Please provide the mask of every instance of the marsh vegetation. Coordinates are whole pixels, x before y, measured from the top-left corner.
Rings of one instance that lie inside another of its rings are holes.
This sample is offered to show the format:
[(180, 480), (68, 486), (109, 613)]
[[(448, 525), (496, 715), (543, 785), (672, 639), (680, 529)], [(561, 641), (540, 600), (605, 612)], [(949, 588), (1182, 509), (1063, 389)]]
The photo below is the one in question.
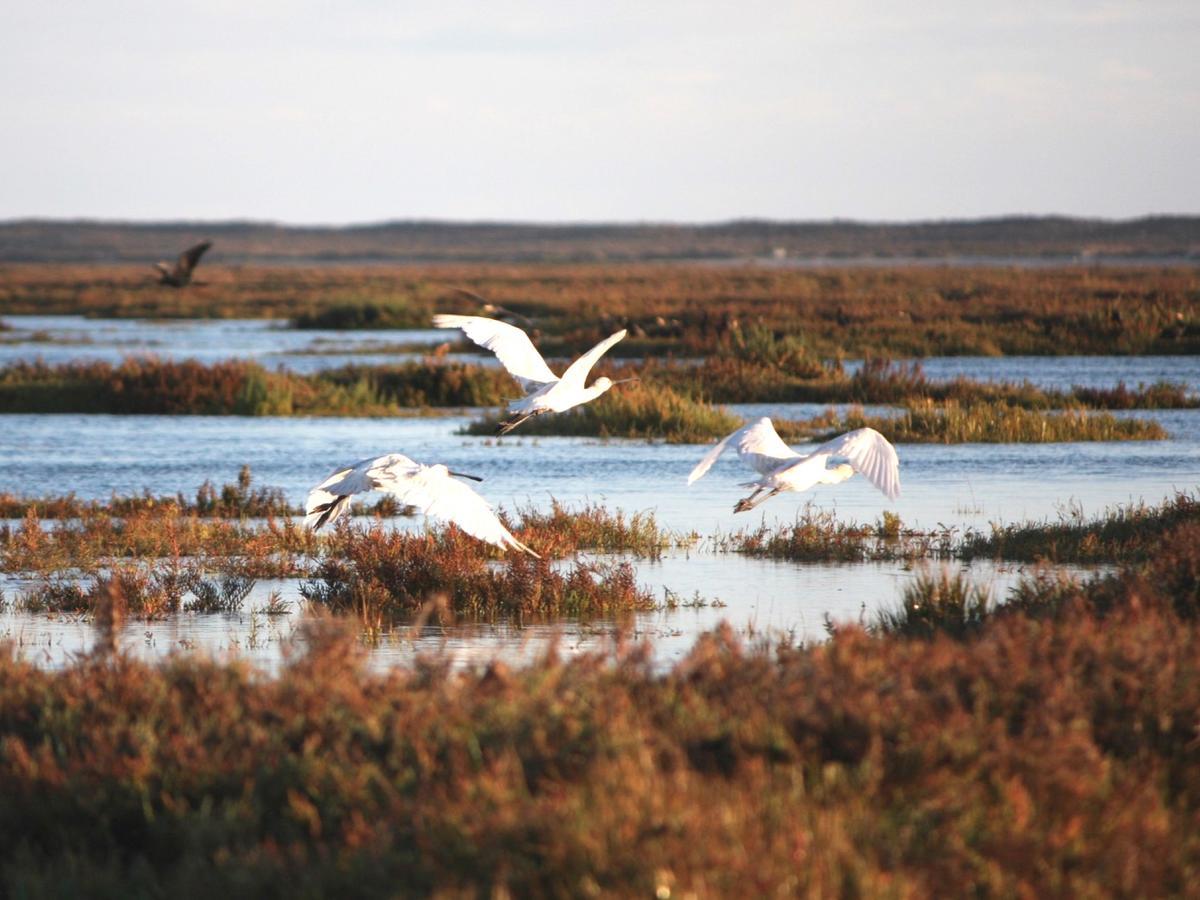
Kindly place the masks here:
[[(5, 785), (3, 877), (7, 892), (26, 896), (77, 891), (145, 894), (244, 889), (271, 896), (300, 880), (308, 889), (419, 894), (445, 892), (580, 893), (742, 895), (779, 889), (823, 894), (908, 892), (922, 894), (1047, 892), (1182, 894), (1190, 880), (1200, 779), (1193, 711), (1200, 705), (1198, 536), (1190, 524), (1168, 533), (1147, 565), (1086, 584), (1027, 581), (1018, 601), (996, 609), (969, 582), (934, 575), (915, 584), (897, 613), (870, 631), (846, 624), (817, 646), (746, 646), (726, 629), (701, 638), (687, 658), (664, 673), (655, 667), (648, 646), (619, 643), (612, 650), (563, 661), (553, 654), (527, 667), (452, 668), (435, 657), (383, 674), (365, 669), (355, 634), (329, 621), (307, 626), (307, 650), (270, 678), (242, 664), (182, 655), (158, 666), (136, 662), (100, 639), (94, 653), (56, 672), (0, 656), (0, 781)], [(121, 617), (123, 587), (108, 587), (101, 632)]]
[[(299, 525), (298, 486), (333, 442), (292, 453), (300, 416), (399, 416), (503, 405), (516, 387), (499, 368), (446, 359), (455, 344), (392, 366), (342, 366), (307, 375), (248, 362), (17, 363), (0, 369), (0, 412), (244, 416), (245, 448), (271, 438), (283, 444), (288, 490), (255, 484), (247, 467), (229, 484), (201, 483), (213, 454), (187, 469), (178, 460), (198, 437), (227, 438), (230, 421), (188, 420), (187, 440), (155, 446), (158, 492), (59, 494), (0, 496), (3, 613), (95, 629), (95, 641), (51, 671), (16, 643), (0, 656), (0, 892), (8, 895), (337, 892), (547, 895), (1004, 894), (1186, 893), (1197, 853), (1197, 753), (1200, 506), (1189, 492), (1160, 504), (980, 528), (916, 527), (873, 505), (866, 524), (809, 507), (794, 518), (711, 535), (673, 529), (675, 509), (628, 513), (609, 503), (519, 499), (504, 472), (542, 433), (706, 443), (741, 424), (721, 403), (817, 403), (840, 407), (802, 421), (774, 420), (786, 439), (804, 442), (868, 423), (899, 443), (1103, 441), (1164, 438), (1157, 423), (1109, 411), (1195, 409), (1199, 400), (1184, 382), (1075, 387), (928, 378), (920, 366), (888, 360), (925, 354), (1198, 353), (1200, 288), (1195, 269), (793, 269), (619, 265), (224, 268), (215, 260), (203, 285), (167, 294), (134, 268), (0, 266), (0, 313), (65, 312), (121, 317), (269, 316), (306, 329), (425, 327), (432, 312), (480, 312), (454, 287), (466, 287), (532, 320), (546, 355), (571, 356), (622, 326), (631, 332), (601, 374), (641, 376), (574, 414), (540, 417), (504, 446), (449, 436), (449, 422), (345, 423), (374, 440), (407, 439), (464, 457), (492, 453), (506, 525), (545, 559), (509, 558), (453, 528), (418, 527), (393, 500), (358, 506), (339, 528), (315, 534)], [(650, 590), (641, 577), (680, 560), (731, 569), (735, 563), (783, 573), (766, 605), (803, 609), (800, 573), (827, 564), (834, 578), (874, 565), (896, 575), (896, 593), (865, 592), (859, 624), (830, 620), (828, 640), (806, 643), (753, 626), (707, 632), (678, 664), (667, 665), (628, 631), (661, 618), (664, 633), (723, 606), (714, 594)], [(470, 623), (568, 626), (595, 641), (521, 665), (434, 654), (380, 670), (364, 651), (385, 632), (453, 631)], [(151, 665), (134, 659), (128, 630), (188, 619), (224, 622), (290, 610), (297, 629), (276, 672), (181, 651)], [(687, 448), (625, 444), (641, 510)], [(980, 584), (968, 560), (1022, 560), (1011, 592)], [(61, 457), (34, 464), (13, 453), (23, 484), (56, 484)], [(919, 480), (940, 448), (910, 448)], [(1035, 465), (1056, 448), (1017, 448)], [(596, 442), (553, 442), (589, 457)], [(142, 462), (124, 448), (105, 459)]]
[(151, 318), (266, 317), (325, 327), (422, 327), (434, 312), (479, 313), (479, 305), (454, 290), (463, 287), (534, 321), (544, 355), (575, 355), (622, 326), (631, 334), (614, 352), (634, 357), (736, 355), (748, 328), (795, 340), (812, 359), (965, 355), (1176, 354), (1200, 352), (1200, 275), (1195, 268), (927, 268), (785, 269), (736, 266), (584, 265), (225, 268), (209, 263), (204, 274), (209, 284), (181, 292), (162, 289), (139, 267), (0, 265), (0, 315), (26, 313)]

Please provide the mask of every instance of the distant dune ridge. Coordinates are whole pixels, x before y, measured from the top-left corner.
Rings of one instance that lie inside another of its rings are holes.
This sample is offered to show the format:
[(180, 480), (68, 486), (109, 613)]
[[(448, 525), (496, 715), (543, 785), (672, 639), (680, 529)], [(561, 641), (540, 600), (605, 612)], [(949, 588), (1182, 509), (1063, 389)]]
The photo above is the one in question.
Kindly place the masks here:
[(905, 258), (977, 258), (1028, 257), (1056, 259), (1143, 257), (1200, 261), (1200, 216), (1157, 216), (1123, 220), (1015, 216), (989, 219), (932, 221), (894, 224), (841, 221), (791, 222), (751, 219), (708, 224), (633, 223), (555, 224), (410, 220), (347, 226), (293, 226), (251, 221), (130, 223), (110, 221), (25, 219), (0, 222), (0, 262), (149, 263), (173, 255), (190, 242), (212, 238), (214, 263), (455, 262), (558, 262), (683, 260)]

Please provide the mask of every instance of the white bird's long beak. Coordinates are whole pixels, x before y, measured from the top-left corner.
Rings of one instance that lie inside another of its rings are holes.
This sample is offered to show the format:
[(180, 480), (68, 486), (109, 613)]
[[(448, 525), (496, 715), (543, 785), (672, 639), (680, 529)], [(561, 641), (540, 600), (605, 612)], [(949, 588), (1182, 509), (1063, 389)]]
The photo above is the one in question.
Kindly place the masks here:
[(469, 479), (473, 480), (477, 482), (482, 482), (484, 479), (481, 477), (459, 472), (449, 471), (450, 475)]
[(640, 376), (633, 376), (628, 378), (615, 381), (612, 382), (613, 385), (621, 384), (631, 382), (635, 382), (640, 381)]

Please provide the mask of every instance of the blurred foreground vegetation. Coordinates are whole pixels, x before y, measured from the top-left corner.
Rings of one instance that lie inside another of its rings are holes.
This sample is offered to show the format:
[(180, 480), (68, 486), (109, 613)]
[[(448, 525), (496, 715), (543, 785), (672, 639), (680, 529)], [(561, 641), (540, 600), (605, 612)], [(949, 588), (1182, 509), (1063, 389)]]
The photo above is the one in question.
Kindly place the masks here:
[(895, 609), (869, 626), (835, 626), (828, 642), (813, 646), (745, 646), (725, 628), (700, 639), (687, 657), (664, 673), (653, 664), (650, 647), (621, 643), (611, 651), (514, 668), (498, 663), (459, 671), (437, 656), (384, 673), (367, 668), (353, 627), (323, 620), (306, 625), (305, 645), (276, 676), (186, 653), (154, 666), (125, 656), (110, 638), (125, 605), (121, 586), (109, 586), (95, 617), (101, 635), (96, 651), (55, 672), (0, 654), (0, 876), (7, 896), (272, 896), (581, 895), (736, 896), (1187, 895), (1200, 851), (1200, 731), (1200, 525), (1185, 521), (1165, 533), (1149, 560), (1085, 584), (1031, 576), (999, 607), (959, 576), (929, 573), (915, 580)]

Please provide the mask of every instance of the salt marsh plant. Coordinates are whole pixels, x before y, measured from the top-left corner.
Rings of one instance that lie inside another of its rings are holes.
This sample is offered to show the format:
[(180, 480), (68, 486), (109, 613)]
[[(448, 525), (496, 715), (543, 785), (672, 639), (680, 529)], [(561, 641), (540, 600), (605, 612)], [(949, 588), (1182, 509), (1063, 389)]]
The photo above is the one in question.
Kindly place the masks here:
[(276, 674), (259, 673), (246, 664), (184, 653), (152, 666), (109, 646), (52, 671), (0, 654), (0, 887), (7, 896), (243, 894), (281, 897), (299, 884), (315, 895), (854, 896), (1187, 895), (1199, 849), (1200, 778), (1194, 713), (1200, 706), (1200, 620), (1177, 613), (1168, 584), (1120, 582), (1101, 609), (1088, 586), (1048, 615), (996, 614), (976, 624), (968, 614), (979, 598), (952, 577), (927, 589), (942, 596), (941, 614), (913, 635), (845, 626), (820, 645), (746, 648), (725, 627), (703, 637), (678, 665), (657, 670), (647, 647), (629, 645), (563, 662), (555, 653), (524, 667), (497, 662), (463, 669), (435, 656), (383, 673), (366, 666), (352, 626), (324, 620), (305, 627), (299, 652)]
[(1078, 508), (1065, 510), (1058, 522), (996, 524), (988, 535), (972, 535), (963, 542), (960, 552), (964, 559), (991, 557), (1017, 560), (1086, 563), (1134, 562), (1147, 559), (1154, 555), (1163, 536), (1182, 523), (1200, 523), (1200, 500), (1192, 493), (1181, 492), (1157, 507), (1140, 504), (1116, 507), (1088, 520)]
[(962, 405), (953, 401), (941, 403), (919, 401), (907, 404), (896, 416), (869, 416), (860, 409), (838, 414), (833, 412), (808, 420), (777, 422), (777, 430), (785, 440), (806, 440), (821, 442), (849, 430), (862, 427), (873, 427), (894, 443), (1030, 443), (1139, 440), (1162, 440), (1169, 437), (1160, 424), (1148, 419), (1119, 418), (1109, 413), (1083, 410), (1048, 412), (1027, 409), (998, 402)]
[(168, 361), (136, 356), (114, 366), (105, 362), (66, 363), (52, 366), (41, 362), (13, 364), (0, 369), (0, 412), (92, 412), (136, 414), (284, 416), (297, 415), (394, 415), (405, 409), (493, 405), (511, 395), (512, 383), (506, 374), (495, 369), (451, 363), (411, 363), (377, 367), (351, 366), (304, 375), (286, 371), (269, 371), (253, 361), (224, 361), (207, 365), (193, 361)]
[(987, 619), (992, 603), (990, 591), (973, 583), (966, 571), (943, 568), (936, 572), (926, 569), (919, 571), (912, 582), (905, 587), (898, 607), (891, 609), (886, 608), (877, 614), (874, 627), (884, 632), (910, 637), (932, 638), (941, 633), (960, 638), (978, 630)]
[(834, 513), (806, 505), (797, 515), (794, 521), (770, 528), (764, 524), (714, 537), (710, 545), (719, 552), (732, 552), (760, 558), (783, 559), (800, 562), (845, 562), (888, 561), (950, 558), (957, 552), (954, 534), (948, 530), (920, 533), (904, 530), (898, 516), (887, 512), (875, 526), (842, 522)]
[[(116, 366), (106, 363), (17, 363), (0, 369), (0, 412), (103, 412), (126, 414), (295, 415), (383, 415), (418, 409), (495, 406), (512, 397), (516, 389), (507, 375), (497, 368), (432, 361), (383, 366), (348, 366), (307, 374), (266, 370), (252, 362), (215, 363), (163, 362), (140, 358)], [(1027, 384), (978, 382), (963, 378), (940, 382), (894, 376), (903, 367), (889, 364), (888, 375), (872, 375), (866, 366), (848, 377), (829, 370), (820, 378), (800, 377), (766, 364), (718, 355), (694, 364), (649, 361), (639, 370), (626, 365), (600, 368), (613, 379), (640, 373), (643, 380), (703, 402), (901, 403), (955, 402), (961, 405), (997, 403), (1034, 410), (1077, 407), (1100, 409), (1196, 408), (1200, 400), (1179, 383), (1162, 382), (1130, 389), (1122, 383), (1112, 388), (1073, 388), (1067, 391), (1046, 391)]]
[(644, 558), (657, 559), (666, 548), (691, 544), (697, 539), (697, 535), (677, 535), (659, 528), (652, 512), (625, 514), (619, 510), (614, 512), (599, 504), (587, 504), (579, 508), (570, 508), (552, 498), (550, 509), (544, 512), (531, 505), (517, 510), (521, 525), (517, 532), (522, 542), (536, 547), (541, 555), (552, 558), (570, 554), (582, 549), (603, 553), (631, 554)]
[(244, 267), (234, 270), (206, 263), (206, 288), (166, 294), (138, 267), (66, 265), (0, 265), (0, 314), (26, 313), (132, 317), (268, 317), (335, 326), (426, 324), (432, 312), (479, 313), (478, 306), (453, 290), (461, 286), (537, 320), (543, 352), (575, 355), (621, 327), (631, 333), (617, 353), (696, 356), (716, 355), (739, 331), (759, 327), (784, 338), (797, 338), (816, 359), (955, 355), (1196, 353), (1200, 346), (1200, 296), (1194, 267), (937, 268), (931, 267), (832, 268), (819, 270), (682, 265), (493, 265)]
[[(564, 413), (539, 416), (522, 424), (516, 435), (550, 435), (657, 439), (672, 443), (696, 443), (729, 433), (740, 425), (740, 420), (722, 408), (686, 397), (668, 388), (648, 383), (628, 385), (619, 392), (610, 392), (596, 402)], [(468, 424), (466, 434), (494, 435), (499, 425), (499, 418), (490, 417)]]
[(497, 566), (479, 542), (452, 527), (437, 535), (374, 531), (364, 533), (342, 527), (315, 567), (313, 578), (300, 588), (304, 598), (338, 612), (354, 612), (369, 621), (414, 614), (434, 595), (444, 594), (456, 614), (473, 618), (518, 617), (592, 617), (652, 608), (653, 600), (636, 582), (629, 564), (574, 564), (562, 571), (545, 559), (511, 555)]

